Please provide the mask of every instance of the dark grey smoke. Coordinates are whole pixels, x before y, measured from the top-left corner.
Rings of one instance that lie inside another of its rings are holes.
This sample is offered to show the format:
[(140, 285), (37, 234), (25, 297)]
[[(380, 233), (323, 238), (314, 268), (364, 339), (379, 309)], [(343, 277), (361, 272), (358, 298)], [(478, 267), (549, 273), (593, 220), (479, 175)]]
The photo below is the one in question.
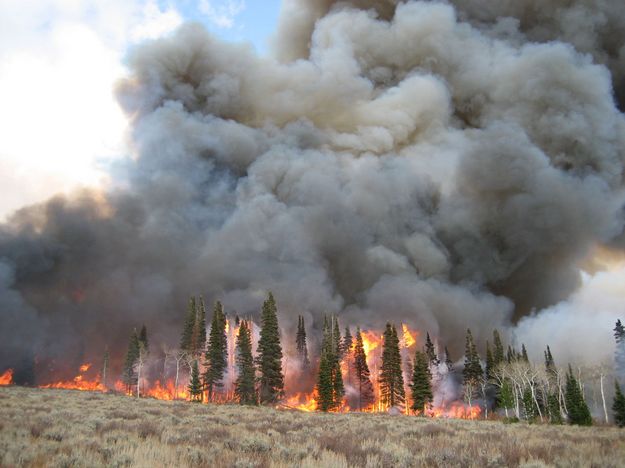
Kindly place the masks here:
[[(287, 2), (277, 37), (277, 59), (258, 57), (246, 46), (221, 43), (196, 24), (185, 25), (173, 36), (141, 45), (129, 58), (131, 76), (120, 83), (117, 96), (133, 121), (134, 156), (116, 171), (115, 186), (105, 193), (83, 192), (19, 210), (0, 230), (1, 343), (16, 343), (0, 362), (6, 367), (17, 346), (55, 364), (97, 359), (107, 343), (119, 361), (131, 328), (146, 322), (155, 342), (177, 340), (188, 295), (201, 293), (244, 315), (256, 314), (268, 289), (275, 292), (285, 329), (293, 328), (297, 314), (318, 325), (320, 314), (338, 312), (344, 321), (370, 328), (391, 319), (430, 331), (458, 357), (467, 326), (481, 342), (497, 327), (505, 328), (534, 308), (543, 308), (569, 296), (579, 285), (578, 265), (592, 246), (615, 239), (623, 230), (623, 160), (625, 153), (625, 122), (613, 99), (622, 81), (623, 55), (613, 44), (624, 44), (622, 23), (607, 2), (564, 1), (555, 18), (580, 18), (574, 35), (565, 22), (534, 12), (536, 2), (504, 2), (485, 17), (478, 1), (438, 2)], [(596, 3), (612, 34), (602, 32), (580, 12)]]

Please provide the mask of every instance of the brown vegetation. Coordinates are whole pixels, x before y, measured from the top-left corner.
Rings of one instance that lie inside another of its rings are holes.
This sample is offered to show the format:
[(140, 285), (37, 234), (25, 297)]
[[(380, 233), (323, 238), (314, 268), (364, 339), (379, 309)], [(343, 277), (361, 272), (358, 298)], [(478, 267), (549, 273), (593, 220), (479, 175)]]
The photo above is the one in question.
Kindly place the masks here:
[(581, 427), (516, 424), (504, 424), (494, 421), (447, 420), (376, 414), (323, 414), (230, 405), (211, 405), (183, 402), (169, 402), (79, 391), (0, 387), (0, 466), (75, 466), (80, 467), (119, 466), (294, 467), (378, 467), (445, 466), (483, 467), (492, 466), (591, 466), (612, 467), (621, 466), (625, 456), (625, 439), (622, 431), (614, 427)]

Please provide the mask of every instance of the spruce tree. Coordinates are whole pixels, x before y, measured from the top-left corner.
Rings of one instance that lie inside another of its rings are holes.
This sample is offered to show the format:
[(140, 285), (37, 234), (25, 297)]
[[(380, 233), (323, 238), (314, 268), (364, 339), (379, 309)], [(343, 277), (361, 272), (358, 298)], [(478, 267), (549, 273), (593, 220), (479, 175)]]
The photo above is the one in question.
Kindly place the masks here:
[(506, 418), (508, 415), (508, 410), (514, 406), (514, 399), (513, 388), (511, 383), (508, 379), (504, 379), (502, 383), (501, 388), (499, 394), (499, 399), (498, 404), (505, 409)]
[(429, 365), (436, 367), (440, 362), (437, 355), (433, 344), (430, 337), (429, 332), (426, 335), (425, 352), (428, 359)]
[(493, 364), (495, 367), (501, 364), (505, 360), (504, 354), (504, 350), (500, 335), (496, 328), (493, 332), (493, 347), (494, 345), (493, 354)]
[(236, 359), (238, 371), (238, 376), (235, 385), (235, 394), (240, 403), (244, 405), (253, 405), (257, 404), (257, 397), (255, 387), (255, 371), (254, 362), (252, 354), (252, 348), (251, 335), (248, 323), (242, 320), (239, 327), (236, 344), (236, 350), (237, 354)]
[(261, 325), (260, 338), (258, 344), (258, 356), (257, 360), (260, 373), (260, 403), (274, 404), (284, 396), (284, 379), (282, 371), (282, 350), (280, 342), (280, 335), (277, 314), (277, 310), (274, 298), (271, 291), (263, 305), (261, 316)]
[(296, 348), (298, 356), (302, 369), (307, 369), (310, 365), (308, 354), (306, 336), (304, 317), (300, 315), (298, 318), (298, 326), (296, 336)]
[(214, 307), (208, 344), (205, 355), (205, 363), (206, 369), (203, 376), (204, 380), (204, 384), (208, 392), (208, 401), (212, 401), (215, 391), (223, 386), (222, 382), (227, 365), (227, 350), (226, 319), (222, 304), (217, 300)]
[(547, 397), (547, 407), (549, 416), (549, 420), (551, 424), (559, 425), (563, 424), (562, 414), (561, 413), (560, 406), (557, 395), (553, 393), (549, 393)]
[(616, 344), (614, 360), (615, 360), (615, 370), (618, 378), (623, 378), (625, 375), (625, 328), (620, 319), (615, 323), (614, 334)]
[(615, 424), (619, 427), (625, 427), (625, 397), (622, 392), (617, 380), (615, 378), (615, 394), (612, 409), (613, 411)]
[(490, 346), (488, 341), (486, 341), (486, 361), (485, 365), (486, 365), (485, 371), (488, 382), (492, 382), (494, 379), (495, 363), (493, 354), (491, 351)]
[(191, 354), (191, 344), (194, 326), (195, 326), (196, 312), (195, 297), (192, 296), (189, 300), (186, 317), (184, 325), (180, 343), (180, 347), (181, 351)]
[(363, 340), (359, 326), (356, 333), (354, 351), (353, 366), (358, 388), (358, 409), (361, 410), (374, 402), (374, 392), (372, 383), (370, 379), (370, 372), (367, 363)]
[(453, 370), (453, 360), (452, 360), (449, 352), (447, 347), (446, 345), (444, 349), (445, 355), (445, 362), (448, 372), (452, 372)]
[(380, 385), (381, 402), (387, 407), (402, 406), (405, 401), (405, 393), (401, 361), (401, 357), (399, 349), (399, 340), (395, 326), (387, 323), (384, 335), (381, 370), (379, 379)]
[(432, 402), (433, 397), (431, 381), (432, 377), (430, 370), (430, 357), (424, 352), (417, 350), (415, 354), (411, 386), (412, 405), (411, 408), (414, 412), (420, 412), (421, 416), (425, 416), (425, 412), (426, 406)]
[(135, 365), (139, 357), (140, 345), (139, 339), (135, 328), (131, 335), (123, 369), (122, 379), (126, 387), (127, 393), (130, 393), (136, 380)]
[(139, 342), (142, 344), (145, 351), (147, 353), (149, 352), (149, 348), (147, 330), (145, 324), (141, 328), (139, 336)]
[(522, 346), (521, 357), (524, 362), (529, 363), (529, 360), (526, 348), (524, 344), (522, 344)]
[(188, 388), (191, 400), (195, 402), (201, 402), (203, 393), (200, 378), (197, 360), (194, 360), (192, 364), (191, 375), (190, 382)]
[(345, 329), (345, 333), (342, 339), (341, 344), (341, 354), (343, 357), (348, 356), (350, 355), (353, 347), (353, 338), (350, 329), (346, 325)]
[(341, 342), (342, 344), (342, 339), (339, 326), (338, 317), (332, 315), (331, 319), (332, 327), (332, 340), (333, 352), (339, 362), (342, 358), (342, 349)]
[(566, 378), (565, 399), (569, 422), (572, 424), (588, 426), (592, 424), (592, 419), (587, 405), (584, 399), (577, 381), (574, 376), (570, 364)]
[(463, 382), (465, 390), (465, 395), (470, 405), (474, 395), (481, 384), (483, 380), (483, 371), (474, 341), (470, 329), (467, 329), (465, 352), (465, 357), (463, 373)]
[(190, 346), (191, 352), (194, 356), (200, 356), (205, 351), (206, 343), (206, 314), (204, 301), (202, 296), (200, 296), (196, 308), (195, 316), (192, 331), (191, 342)]
[(524, 389), (522, 396), (522, 401), (526, 420), (532, 421), (536, 418), (536, 413), (532, 396), (531, 389), (528, 387)]

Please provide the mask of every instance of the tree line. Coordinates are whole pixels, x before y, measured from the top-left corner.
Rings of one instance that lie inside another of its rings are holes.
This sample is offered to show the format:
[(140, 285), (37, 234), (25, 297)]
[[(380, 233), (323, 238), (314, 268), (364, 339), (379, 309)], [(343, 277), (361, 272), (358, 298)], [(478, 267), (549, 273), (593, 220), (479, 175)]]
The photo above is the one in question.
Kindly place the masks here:
[[(313, 369), (309, 358), (304, 317), (299, 315), (295, 341), (298, 363), (302, 373), (309, 375), (316, 374), (315, 396), (317, 409), (321, 411), (337, 411), (344, 405), (345, 393), (344, 377), (341, 364), (345, 364), (350, 385), (356, 391), (358, 411), (369, 408), (377, 402), (372, 378), (377, 378), (379, 393), (376, 397), (384, 408), (406, 408), (406, 385), (410, 396), (409, 411), (426, 416), (433, 403), (435, 386), (457, 372), (446, 346), (442, 356), (437, 355), (436, 347), (427, 332), (424, 346), (416, 350), (413, 358), (404, 363), (400, 351), (400, 339), (395, 325), (387, 322), (382, 338), (381, 364), (376, 376), (372, 377), (367, 361), (362, 333), (358, 326), (353, 336), (348, 326), (341, 336), (338, 318), (332, 315), (324, 318), (318, 367)], [(530, 362), (525, 344), (518, 351), (509, 345), (505, 350), (499, 331), (493, 330), (492, 343), (487, 341), (483, 360), (478, 351), (471, 330), (467, 328), (462, 376), (463, 399), (470, 406), (479, 403), (488, 418), (489, 411), (500, 411), (508, 418), (563, 424), (591, 425), (592, 420), (581, 379), (570, 364), (564, 369), (557, 367), (549, 345), (544, 351), (544, 362), (540, 365)], [(222, 304), (215, 301), (208, 337), (204, 302), (201, 296), (190, 298), (178, 349), (165, 354), (176, 363), (175, 388), (177, 393), (182, 363), (190, 370), (188, 392), (192, 401), (213, 401), (222, 388), (228, 359), (227, 321)], [(252, 351), (252, 321), (236, 319), (237, 331), (235, 349), (236, 379), (234, 383), (234, 397), (239, 403), (248, 405), (275, 404), (284, 398), (283, 354), (275, 300), (270, 292), (262, 306), (256, 357)], [(140, 381), (149, 351), (147, 332), (145, 324), (138, 333), (135, 329), (131, 335), (122, 375), (128, 393), (141, 394)], [(625, 374), (625, 328), (619, 319), (613, 329), (616, 344), (615, 367), (617, 376)], [(621, 427), (625, 426), (625, 399), (618, 381), (614, 378), (614, 397), (611, 407), (615, 423)], [(609, 372), (600, 373), (602, 407), (608, 422), (608, 410), (603, 383)], [(106, 351), (102, 375), (106, 378), (109, 357)], [(404, 381), (405, 372), (409, 377), (407, 386)]]

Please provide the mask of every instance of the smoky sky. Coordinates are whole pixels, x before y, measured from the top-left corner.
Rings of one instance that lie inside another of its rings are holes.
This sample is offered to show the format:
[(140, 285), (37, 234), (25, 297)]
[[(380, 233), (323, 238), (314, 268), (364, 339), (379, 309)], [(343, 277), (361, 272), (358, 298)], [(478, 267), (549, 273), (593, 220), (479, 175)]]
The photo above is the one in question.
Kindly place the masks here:
[(198, 24), (186, 24), (170, 36), (141, 44), (128, 55), (129, 76), (120, 80), (115, 93), (131, 121), (132, 155), (114, 169), (112, 186), (102, 192), (84, 190), (17, 210), (0, 229), (0, 368), (32, 354), (54, 366), (98, 358), (107, 345), (119, 361), (131, 329), (146, 324), (154, 342), (177, 342), (189, 294), (203, 294), (208, 303), (219, 298), (229, 313), (256, 316), (268, 289), (276, 294), (282, 327), (289, 332), (301, 313), (314, 328), (324, 313), (338, 313), (342, 323), (379, 328), (389, 319), (429, 331), (459, 355), (467, 326), (482, 343), (496, 326), (506, 332), (520, 317), (569, 297), (580, 284), (578, 265), (594, 245), (612, 242), (623, 231), (623, 175), (625, 122), (617, 104), (623, 95), (625, 20), (614, 3), (596, 0), (483, 2), (479, 0), (346, 2), (292, 0), (285, 2), (271, 57), (257, 57), (250, 46), (220, 42)]

